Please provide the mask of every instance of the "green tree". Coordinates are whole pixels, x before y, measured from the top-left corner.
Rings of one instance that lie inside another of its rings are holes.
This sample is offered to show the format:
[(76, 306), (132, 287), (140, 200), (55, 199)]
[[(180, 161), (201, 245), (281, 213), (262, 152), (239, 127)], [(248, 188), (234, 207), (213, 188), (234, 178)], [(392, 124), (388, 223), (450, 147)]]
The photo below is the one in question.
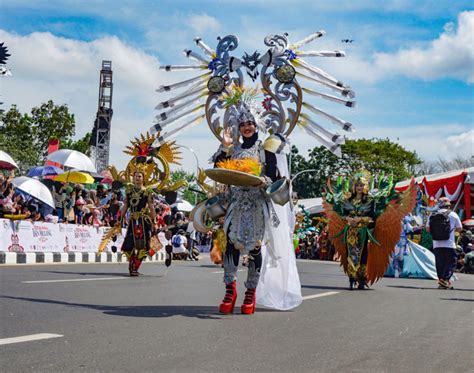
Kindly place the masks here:
[(300, 174), (293, 184), (294, 189), (298, 194), (300, 198), (312, 198), (321, 196), (323, 192), (328, 179), (340, 174), (351, 174), (363, 167), (373, 174), (384, 172), (386, 174), (393, 174), (396, 181), (408, 178), (412, 175), (415, 165), (422, 163), (415, 152), (408, 151), (398, 144), (392, 142), (388, 139), (361, 139), (357, 140), (347, 140), (342, 147), (342, 157), (338, 158), (322, 146), (313, 148), (309, 152), (307, 159), (298, 154), (298, 150), (294, 146), (292, 150), (291, 167), (293, 176), (299, 171), (315, 168), (315, 172)]
[(32, 109), (30, 114), (21, 114), (14, 104), (8, 111), (0, 114), (0, 148), (10, 154), (19, 164), (21, 173), (25, 172), (30, 168), (43, 163), (47, 155), (48, 141), (53, 138), (58, 138), (60, 141), (60, 147), (77, 150), (89, 155), (89, 142), (91, 134), (87, 133), (84, 137), (78, 140), (72, 140), (75, 133), (75, 122), (74, 115), (70, 113), (67, 105), (55, 105), (52, 100)]
[(61, 148), (70, 149), (78, 151), (90, 156), (91, 149), (90, 146), (91, 132), (88, 132), (84, 137), (75, 141), (71, 139), (63, 141), (61, 145)]
[(185, 171), (181, 169), (180, 170), (172, 171), (171, 174), (171, 178), (172, 182), (185, 179), (188, 183), (188, 187), (184, 189), (180, 190), (180, 195), (181, 193), (183, 199), (189, 202), (194, 205), (205, 199), (205, 195), (196, 192), (190, 189), (201, 190), (196, 183), (196, 178), (194, 174)]
[(34, 136), (34, 132), (31, 123), (31, 118), (26, 114), (21, 114), (17, 109), (16, 105), (12, 105), (9, 111), (0, 114), (0, 149), (10, 154), (20, 167), (20, 172), (24, 172), (31, 167), (38, 164), (38, 152), (32, 140)]
[(55, 105), (53, 101), (49, 100), (47, 103), (43, 103), (40, 107), (34, 107), (31, 111), (31, 117), (34, 134), (34, 140), (36, 147), (42, 156), (46, 158), (49, 140), (55, 138), (60, 140), (61, 142), (70, 140), (75, 134), (75, 120), (74, 115), (70, 113), (67, 105)]

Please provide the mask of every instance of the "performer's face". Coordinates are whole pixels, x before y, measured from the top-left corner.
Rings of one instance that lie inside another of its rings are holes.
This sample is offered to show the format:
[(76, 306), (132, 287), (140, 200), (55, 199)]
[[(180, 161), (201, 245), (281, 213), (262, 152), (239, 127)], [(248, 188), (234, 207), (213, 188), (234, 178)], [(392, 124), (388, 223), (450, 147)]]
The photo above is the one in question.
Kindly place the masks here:
[(244, 122), (239, 125), (239, 131), (241, 136), (247, 138), (251, 137), (255, 134), (256, 130), (256, 128), (255, 123), (251, 122)]
[(364, 194), (364, 190), (365, 186), (363, 183), (357, 183), (355, 186), (356, 193), (359, 194)]
[(143, 184), (143, 174), (140, 172), (135, 172), (134, 175), (133, 181), (135, 186), (140, 186), (140, 188)]

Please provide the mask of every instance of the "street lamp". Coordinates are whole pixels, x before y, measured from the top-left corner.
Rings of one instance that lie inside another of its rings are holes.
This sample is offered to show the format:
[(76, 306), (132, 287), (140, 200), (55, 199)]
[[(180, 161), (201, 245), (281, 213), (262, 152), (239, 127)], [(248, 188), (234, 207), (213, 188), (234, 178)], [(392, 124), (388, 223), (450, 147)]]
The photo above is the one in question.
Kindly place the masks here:
[(291, 178), (291, 182), (293, 182), (296, 177), (303, 173), (310, 172), (314, 172), (318, 170), (314, 169), (306, 169), (308, 170), (303, 170), (299, 172), (298, 172)]
[[(196, 161), (196, 167), (197, 167), (196, 171), (196, 175), (198, 174), (200, 166), (199, 164), (199, 160), (195, 152), (192, 148), (182, 145), (178, 145), (182, 148), (189, 150), (193, 155)], [(194, 192), (195, 197), (194, 200), (194, 205), (196, 205), (197, 199), (197, 194), (198, 193)]]

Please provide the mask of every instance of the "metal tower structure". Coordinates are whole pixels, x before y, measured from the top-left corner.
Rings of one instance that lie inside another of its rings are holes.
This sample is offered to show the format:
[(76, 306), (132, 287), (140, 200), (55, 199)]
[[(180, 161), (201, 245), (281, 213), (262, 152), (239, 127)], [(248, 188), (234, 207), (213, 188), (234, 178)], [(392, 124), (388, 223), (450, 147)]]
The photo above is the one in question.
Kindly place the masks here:
[(99, 173), (106, 169), (109, 163), (110, 138), (111, 126), (111, 121), (113, 113), (112, 106), (112, 95), (113, 91), (112, 72), (112, 62), (110, 61), (103, 60), (100, 73), (99, 88), (98, 111), (94, 122), (90, 144), (91, 146), (91, 154), (92, 158), (95, 163), (96, 168)]

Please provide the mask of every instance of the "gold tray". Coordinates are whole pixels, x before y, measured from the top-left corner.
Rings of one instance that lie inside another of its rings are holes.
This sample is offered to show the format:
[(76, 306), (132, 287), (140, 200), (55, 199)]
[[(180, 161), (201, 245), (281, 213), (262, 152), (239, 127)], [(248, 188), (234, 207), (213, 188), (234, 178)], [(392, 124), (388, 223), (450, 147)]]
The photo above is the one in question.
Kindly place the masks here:
[(224, 184), (236, 186), (248, 186), (255, 187), (263, 184), (260, 178), (254, 175), (243, 172), (232, 170), (225, 169), (221, 168), (214, 168), (205, 170), (206, 175), (211, 179), (217, 182)]

